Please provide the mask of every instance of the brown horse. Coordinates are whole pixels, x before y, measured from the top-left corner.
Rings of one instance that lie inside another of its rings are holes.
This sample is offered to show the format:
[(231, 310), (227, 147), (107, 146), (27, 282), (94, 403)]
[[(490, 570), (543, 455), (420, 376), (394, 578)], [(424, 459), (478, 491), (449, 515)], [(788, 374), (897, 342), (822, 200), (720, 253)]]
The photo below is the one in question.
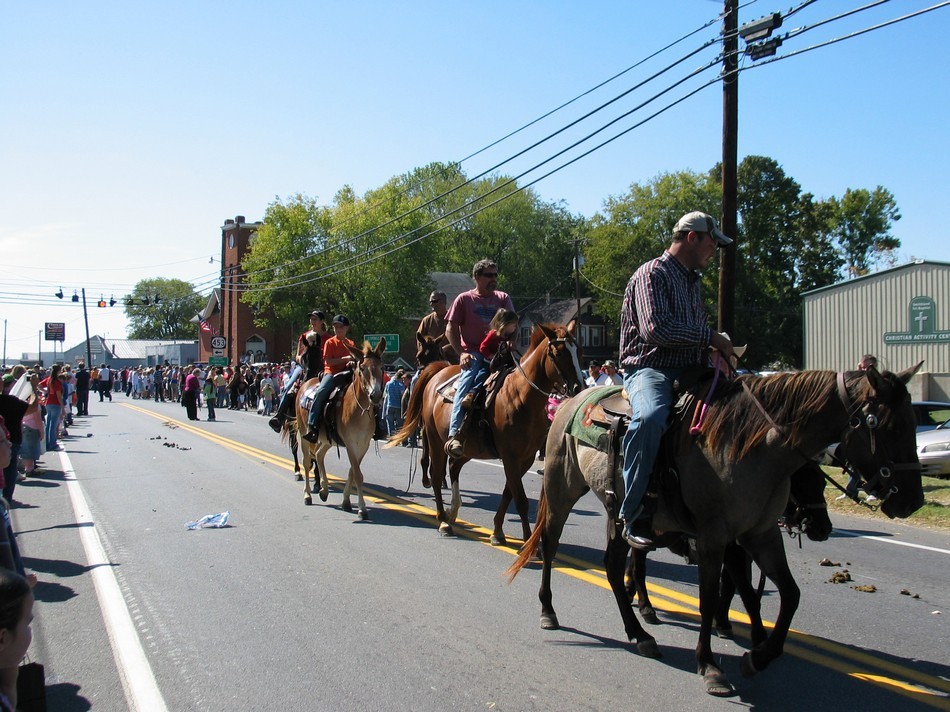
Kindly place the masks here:
[(533, 463), (548, 428), (546, 410), (549, 398), (555, 390), (570, 393), (580, 391), (584, 381), (579, 362), (578, 347), (574, 337), (574, 321), (566, 327), (540, 323), (533, 331), (529, 348), (513, 371), (506, 378), (484, 419), (488, 425), (488, 436), (468, 422), (464, 427), (465, 445), (462, 457), (448, 462), (452, 496), (448, 514), (444, 509), (442, 491), (448, 457), (444, 449), (452, 403), (439, 393), (440, 388), (460, 372), (459, 367), (438, 361), (424, 368), (410, 397), (403, 427), (391, 438), (388, 446), (399, 444), (408, 437), (422, 424), (423, 448), (431, 460), (431, 484), (436, 503), (440, 534), (451, 537), (460, 506), (459, 474), (463, 465), (472, 458), (501, 459), (505, 468), (506, 484), (495, 518), (491, 542), (497, 546), (506, 543), (503, 527), (505, 513), (513, 498), (522, 522), (524, 539), (529, 536), (528, 501), (522, 482), (523, 475)]
[[(360, 467), (363, 458), (368, 449), (376, 427), (376, 411), (382, 399), (383, 391), (383, 378), (382, 355), (386, 345), (385, 340), (381, 340), (374, 350), (369, 343), (364, 343), (362, 350), (349, 348), (355, 364), (353, 379), (337, 400), (334, 422), (336, 432), (345, 446), (349, 463), (348, 477), (343, 493), (343, 509), (348, 512), (353, 510), (350, 501), (351, 491), (355, 485), (358, 502), (358, 513), (361, 520), (369, 519), (363, 493), (363, 477)], [(328, 496), (328, 480), (324, 460), (326, 452), (335, 444), (328, 433), (326, 422), (321, 425), (318, 441), (313, 444), (300, 437), (304, 470), (305, 504), (312, 505), (310, 478), (312, 461), (317, 463), (317, 471), (314, 475), (314, 485), (318, 476), (320, 484), (319, 494), (321, 501), (326, 501)], [(300, 387), (296, 403), (296, 428), (298, 433), (307, 431), (309, 410), (301, 405), (309, 388), (320, 383), (319, 377), (307, 381)]]
[[(775, 523), (789, 499), (789, 480), (795, 469), (839, 438), (869, 491), (876, 491), (882, 500), (881, 510), (889, 517), (909, 517), (924, 501), (915, 443), (915, 419), (906, 384), (919, 367), (901, 373), (809, 371), (739, 379), (723, 397), (710, 405), (701, 434), (689, 436), (690, 418), (674, 423), (672, 435), (677, 438), (672, 464), (680, 483), (674, 491), (661, 488), (654, 524), (658, 530), (687, 532), (696, 538), (699, 570), (700, 626), (696, 658), (709, 695), (730, 695), (734, 690), (713, 659), (710, 639), (725, 549), (737, 540), (780, 591), (780, 608), (773, 631), (742, 658), (742, 673), (750, 677), (780, 655), (801, 594), (787, 563), (782, 535)], [(622, 477), (606, 455), (571, 436), (571, 424), (582, 400), (575, 398), (560, 407), (547, 438), (544, 481), (536, 528), (508, 572), (512, 579), (534, 556), (540, 546), (543, 562), (541, 586), (542, 628), (553, 629), (560, 627), (551, 602), (551, 569), (563, 528), (574, 504), (589, 489), (615, 514), (618, 503), (614, 493), (624, 493)], [(629, 638), (643, 655), (660, 657), (655, 639), (644, 630), (633, 611), (622, 579), (627, 547), (619, 532), (623, 522), (611, 521), (604, 565)]]

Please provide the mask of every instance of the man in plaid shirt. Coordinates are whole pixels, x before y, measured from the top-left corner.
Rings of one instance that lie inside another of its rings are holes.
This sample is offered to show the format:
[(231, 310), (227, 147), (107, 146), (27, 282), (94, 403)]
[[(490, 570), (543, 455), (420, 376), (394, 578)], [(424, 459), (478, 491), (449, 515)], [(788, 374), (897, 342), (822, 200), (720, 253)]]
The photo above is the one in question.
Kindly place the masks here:
[(653, 548), (651, 519), (643, 514), (642, 500), (647, 488), (673, 399), (673, 383), (685, 368), (706, 363), (708, 347), (716, 348), (728, 359), (734, 351), (729, 337), (710, 328), (702, 305), (698, 272), (711, 260), (717, 249), (733, 242), (719, 230), (715, 220), (705, 213), (694, 211), (683, 216), (674, 227), (671, 245), (663, 255), (640, 266), (627, 283), (621, 314), (620, 358), (624, 372), (624, 389), (632, 407), (631, 423), (623, 439), (623, 474), (626, 493), (620, 511), (625, 523), (623, 537), (632, 547), (648, 550)]

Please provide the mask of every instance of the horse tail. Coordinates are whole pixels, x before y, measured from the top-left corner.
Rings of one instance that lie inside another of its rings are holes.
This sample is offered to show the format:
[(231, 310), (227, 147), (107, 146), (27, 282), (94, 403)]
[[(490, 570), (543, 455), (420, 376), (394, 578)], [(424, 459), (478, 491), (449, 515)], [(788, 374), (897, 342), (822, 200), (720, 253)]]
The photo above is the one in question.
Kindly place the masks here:
[(394, 434), (389, 437), (387, 443), (384, 447), (388, 448), (397, 446), (413, 435), (419, 426), (422, 418), (424, 394), (427, 385), (436, 374), (449, 365), (447, 361), (438, 361), (430, 364), (424, 368), (412, 389), (404, 418), (403, 426)]
[(543, 487), (538, 504), (536, 523), (534, 530), (529, 538), (522, 546), (514, 562), (506, 571), (504, 575), (507, 576), (509, 584), (513, 581), (522, 568), (534, 559), (540, 544), (547, 517), (547, 501)]
[(284, 419), (283, 425), (281, 430), (280, 437), (281, 442), (285, 443), (289, 440), (294, 447), (296, 447), (296, 442), (293, 436), (296, 434), (297, 424), (296, 417), (291, 418), (289, 417)]

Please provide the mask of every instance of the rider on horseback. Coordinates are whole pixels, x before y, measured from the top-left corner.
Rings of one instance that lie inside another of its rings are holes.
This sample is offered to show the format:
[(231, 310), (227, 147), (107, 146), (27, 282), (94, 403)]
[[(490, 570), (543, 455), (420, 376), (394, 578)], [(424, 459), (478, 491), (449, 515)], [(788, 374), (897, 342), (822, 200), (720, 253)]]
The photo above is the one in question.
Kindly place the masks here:
[(315, 310), (309, 314), (310, 329), (299, 336), (294, 366), (281, 393), (280, 400), (275, 414), (269, 421), (269, 425), (275, 432), (280, 433), (284, 422), (288, 417), (287, 411), (290, 407), (292, 400), (288, 395), (301, 373), (305, 371), (304, 381), (314, 378), (323, 371), (323, 333), (325, 329), (323, 311)]
[(456, 386), (456, 391), (451, 414), (446, 451), (452, 458), (462, 457), (463, 445), (460, 431), (464, 417), (462, 402), (469, 392), (482, 385), (485, 375), (481, 369), (485, 358), (478, 349), (489, 331), (491, 320), (501, 307), (514, 312), (512, 300), (507, 293), (496, 290), (498, 271), (496, 263), (488, 259), (483, 259), (474, 265), (472, 273), (476, 288), (459, 294), (446, 316), (449, 324), (445, 334), (449, 343), (460, 356), (461, 371)]
[(661, 256), (640, 266), (627, 283), (622, 307), (620, 357), (624, 370), (624, 389), (631, 405), (632, 417), (622, 445), (625, 494), (620, 513), (624, 521), (623, 537), (634, 549), (653, 549), (652, 517), (645, 513), (642, 505), (673, 401), (673, 384), (685, 368), (706, 363), (706, 349), (711, 346), (731, 359), (733, 348), (728, 336), (710, 329), (700, 296), (699, 270), (707, 264), (718, 249), (733, 242), (718, 229), (715, 219), (695, 210), (683, 216), (674, 227), (671, 246)]
[(308, 432), (302, 436), (309, 442), (317, 442), (319, 435), (320, 417), (334, 386), (333, 376), (349, 368), (353, 363), (353, 356), (350, 352), (349, 348), (355, 348), (354, 342), (347, 337), (350, 324), (346, 316), (338, 314), (332, 320), (334, 335), (324, 341), (323, 350), (324, 375), (312, 402), (308, 420)]

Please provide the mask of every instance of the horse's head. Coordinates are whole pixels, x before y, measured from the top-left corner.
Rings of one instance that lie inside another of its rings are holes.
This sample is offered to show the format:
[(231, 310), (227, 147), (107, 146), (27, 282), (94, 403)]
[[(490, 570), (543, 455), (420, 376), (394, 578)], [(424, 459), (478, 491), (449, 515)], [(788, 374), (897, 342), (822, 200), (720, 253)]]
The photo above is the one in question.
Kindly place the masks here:
[(571, 321), (567, 326), (556, 326), (552, 324), (538, 324), (532, 338), (532, 346), (546, 349), (545, 369), (548, 380), (567, 394), (572, 396), (584, 389), (585, 379), (580, 366), (580, 348), (575, 338), (575, 321)]
[(420, 369), (436, 361), (447, 360), (443, 350), (447, 345), (447, 341), (445, 335), (441, 335), (437, 338), (433, 338), (417, 332), (416, 334), (417, 346), (417, 355), (416, 353), (417, 364)]
[(789, 502), (784, 515), (785, 523), (792, 527), (799, 527), (812, 541), (826, 541), (833, 529), (824, 497), (825, 479), (824, 473), (817, 463), (809, 461), (791, 476)]
[(378, 406), (382, 400), (383, 394), (383, 374), (382, 355), (385, 350), (386, 344), (385, 339), (381, 339), (375, 349), (366, 341), (361, 350), (352, 347), (348, 347), (356, 363), (355, 374), (355, 381), (363, 392), (367, 394), (373, 406)]
[(922, 362), (915, 367), (897, 374), (886, 372), (880, 373), (873, 367), (864, 372), (854, 372), (838, 378), (846, 383), (846, 392), (839, 394), (850, 415), (849, 423), (841, 438), (844, 458), (863, 480), (865, 490), (882, 500), (881, 509), (888, 517), (908, 517), (923, 505), (924, 498), (921, 481), (921, 469), (916, 452), (916, 421), (906, 384), (921, 366)]

